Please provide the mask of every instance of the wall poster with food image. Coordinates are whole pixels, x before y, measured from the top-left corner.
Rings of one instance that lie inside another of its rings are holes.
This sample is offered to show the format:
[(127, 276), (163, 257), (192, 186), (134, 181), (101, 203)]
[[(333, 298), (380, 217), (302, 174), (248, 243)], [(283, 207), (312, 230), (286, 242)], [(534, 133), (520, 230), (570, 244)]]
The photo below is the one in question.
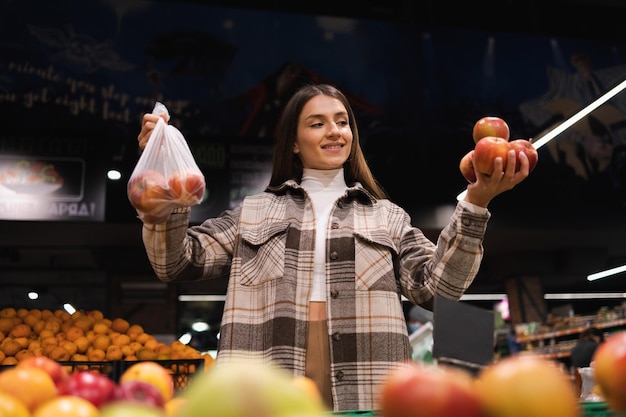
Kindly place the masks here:
[(98, 180), (92, 175), (90, 180), (86, 175), (87, 164), (84, 158), (58, 157), (46, 157), (23, 155), (0, 155), (0, 220), (61, 220), (104, 221), (104, 186), (93, 183)]

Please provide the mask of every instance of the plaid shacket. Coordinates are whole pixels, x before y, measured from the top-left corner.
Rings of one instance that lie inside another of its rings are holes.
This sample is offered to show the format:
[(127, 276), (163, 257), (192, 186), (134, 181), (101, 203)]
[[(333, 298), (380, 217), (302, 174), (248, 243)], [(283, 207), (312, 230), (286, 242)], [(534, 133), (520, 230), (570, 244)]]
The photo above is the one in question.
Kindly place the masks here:
[[(412, 357), (400, 295), (417, 304), (430, 303), (435, 294), (457, 301), (477, 275), (483, 252), (483, 239), (490, 214), (475, 214), (459, 202), (448, 224), (441, 232), (436, 245), (425, 237), (421, 230), (411, 225), (409, 215), (401, 208), (388, 200), (377, 200), (356, 183), (334, 204), (328, 224), (326, 252), (328, 339), (330, 350), (332, 389), (335, 410), (375, 410), (381, 382), (392, 368)], [(243, 203), (199, 225), (188, 228), (189, 213), (174, 213), (166, 224), (144, 224), (142, 235), (147, 255), (158, 278), (163, 281), (189, 281), (229, 276), (228, 286), (220, 331), (217, 364), (249, 358), (263, 358), (290, 370), (296, 375), (304, 375), (308, 325), (308, 309), (313, 275), (316, 221), (311, 201), (297, 182), (288, 181), (280, 186), (246, 198)]]

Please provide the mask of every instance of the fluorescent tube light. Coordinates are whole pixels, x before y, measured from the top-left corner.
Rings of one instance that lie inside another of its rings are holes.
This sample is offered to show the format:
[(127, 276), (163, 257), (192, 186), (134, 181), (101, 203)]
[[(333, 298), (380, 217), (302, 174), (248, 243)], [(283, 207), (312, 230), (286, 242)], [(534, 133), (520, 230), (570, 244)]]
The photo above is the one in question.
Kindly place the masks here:
[(588, 275), (587, 278), (588, 281), (591, 281), (607, 277), (608, 276), (614, 275), (626, 271), (626, 265), (625, 265), (618, 267), (599, 272)]

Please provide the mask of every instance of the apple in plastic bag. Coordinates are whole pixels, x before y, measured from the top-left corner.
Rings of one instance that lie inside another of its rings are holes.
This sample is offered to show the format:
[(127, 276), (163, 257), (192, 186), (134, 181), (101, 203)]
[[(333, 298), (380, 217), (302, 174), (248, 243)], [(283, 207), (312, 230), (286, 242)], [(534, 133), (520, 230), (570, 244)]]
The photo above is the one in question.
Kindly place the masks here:
[(195, 173), (178, 172), (171, 175), (168, 180), (169, 191), (173, 200), (177, 203), (184, 206), (188, 206), (200, 203), (205, 191), (205, 179), (201, 174)]
[(138, 212), (149, 214), (153, 214), (159, 211), (171, 202), (171, 197), (167, 187), (168, 187), (165, 177), (159, 172), (152, 170), (145, 170), (134, 175), (129, 181), (127, 188), (127, 192), (130, 203)]

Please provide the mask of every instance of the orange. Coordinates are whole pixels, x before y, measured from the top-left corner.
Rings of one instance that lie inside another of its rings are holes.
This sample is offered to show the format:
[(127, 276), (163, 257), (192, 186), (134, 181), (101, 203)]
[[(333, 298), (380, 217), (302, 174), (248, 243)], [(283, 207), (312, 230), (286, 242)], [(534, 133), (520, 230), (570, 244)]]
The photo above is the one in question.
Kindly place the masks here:
[(15, 325), (11, 331), (9, 332), (9, 336), (16, 338), (21, 337), (28, 337), (32, 334), (32, 330), (30, 326), (24, 323), (20, 323), (22, 324)]
[(136, 355), (139, 360), (145, 361), (149, 361), (156, 360), (157, 358), (157, 353), (153, 350), (145, 347), (140, 349), (140, 350), (136, 352)]
[(48, 357), (56, 361), (69, 361), (71, 355), (69, 351), (65, 348), (62, 346), (56, 346), (49, 352)]
[(14, 339), (16, 343), (17, 342), (21, 349), (24, 349), (28, 347), (30, 339), (26, 337), (17, 337)]
[(16, 397), (7, 393), (0, 392), (0, 417), (30, 417), (31, 413), (23, 402)]
[(95, 321), (99, 321), (103, 319), (104, 319), (104, 315), (102, 311), (98, 310), (92, 310), (88, 312), (87, 311), (87, 316), (94, 319)]
[(58, 309), (54, 311), (54, 316), (60, 319), (62, 320), (60, 321), (65, 321), (71, 318), (71, 315), (66, 311), (62, 309)]
[(105, 322), (101, 321), (96, 323), (95, 323), (92, 328), (93, 332), (96, 334), (108, 334), (110, 328)]
[(70, 356), (76, 354), (78, 349), (78, 348), (75, 342), (68, 340), (66, 340), (60, 343), (60, 347), (62, 347), (66, 349), (70, 355)]
[(136, 339), (140, 334), (144, 333), (144, 330), (142, 326), (137, 324), (130, 325), (126, 333), (130, 336), (131, 340), (136, 340)]
[(16, 358), (13, 356), (9, 356), (5, 357), (1, 364), (4, 365), (14, 365), (18, 363)]
[(83, 331), (83, 333), (89, 330), (94, 326), (96, 322), (95, 319), (89, 316), (80, 316), (73, 321), (73, 326), (77, 327)]
[(85, 331), (81, 328), (76, 326), (71, 326), (70, 328), (65, 331), (65, 338), (70, 341), (75, 341), (77, 338), (82, 337), (85, 335)]
[(32, 417), (58, 417), (63, 416), (70, 417), (98, 417), (100, 414), (100, 410), (92, 403), (86, 399), (76, 396), (65, 395), (54, 398), (41, 406), (32, 414)]
[(87, 356), (90, 362), (91, 361), (96, 361), (96, 362), (100, 361), (104, 361), (106, 357), (106, 354), (104, 350), (100, 349), (92, 349), (87, 351)]
[(113, 344), (122, 347), (130, 345), (131, 341), (129, 336), (126, 334), (118, 334), (113, 340)]
[(106, 348), (105, 356), (106, 360), (111, 361), (121, 360), (124, 356), (122, 351), (120, 347), (116, 345), (111, 345)]
[(15, 359), (19, 362), (20, 362), (30, 357), (34, 357), (35, 355), (35, 353), (34, 352), (27, 349), (22, 349), (15, 354)]
[(56, 397), (57, 389), (52, 378), (47, 372), (42, 369), (34, 367), (15, 367), (0, 372), (0, 390), (15, 397), (24, 403), (26, 407), (31, 413), (42, 404)]
[(38, 336), (40, 335), (42, 331), (45, 327), (46, 322), (44, 320), (40, 319), (38, 321), (31, 326), (34, 334)]
[(44, 327), (45, 330), (49, 330), (53, 333), (56, 334), (60, 331), (61, 327), (61, 323), (58, 319), (54, 318), (50, 318), (46, 323)]
[(104, 351), (111, 345), (111, 338), (109, 335), (105, 334), (98, 334), (92, 342), (92, 346), (97, 349), (100, 349)]
[(87, 338), (86, 336), (82, 336), (77, 338), (74, 342), (76, 344), (78, 353), (85, 353), (91, 344), (91, 343)]
[(8, 335), (13, 328), (14, 324), (12, 319), (8, 317), (0, 317), (0, 330), (3, 334)]
[(126, 333), (130, 326), (129, 322), (126, 320), (122, 318), (116, 318), (112, 320), (111, 325), (111, 329), (117, 332), (122, 333)]
[(0, 349), (3, 351), (6, 356), (14, 356), (20, 349), (21, 351), (21, 347), (19, 343), (13, 339), (5, 338), (0, 346)]
[(0, 349), (0, 363), (2, 363), (6, 358), (6, 354), (2, 351)]
[(52, 311), (48, 309), (45, 309), (41, 310), (41, 316), (42, 320), (46, 320), (47, 321), (49, 319), (54, 315)]
[(16, 316), (22, 318), (28, 314), (29, 314), (29, 310), (25, 308), (18, 308), (16, 311)]
[(11, 307), (7, 307), (0, 310), (0, 317), (15, 317), (17, 314), (16, 309)]

